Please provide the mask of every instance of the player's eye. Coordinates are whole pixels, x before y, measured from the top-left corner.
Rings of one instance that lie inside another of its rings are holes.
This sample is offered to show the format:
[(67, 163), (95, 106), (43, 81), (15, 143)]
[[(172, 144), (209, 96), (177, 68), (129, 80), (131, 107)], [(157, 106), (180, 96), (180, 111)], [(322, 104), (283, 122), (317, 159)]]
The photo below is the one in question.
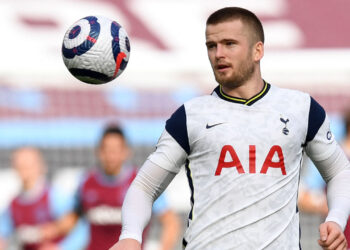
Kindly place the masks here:
[(227, 41), (226, 44), (226, 46), (231, 46), (235, 45), (235, 42), (231, 41)]
[(207, 43), (206, 45), (208, 50), (216, 48), (216, 44), (214, 43)]

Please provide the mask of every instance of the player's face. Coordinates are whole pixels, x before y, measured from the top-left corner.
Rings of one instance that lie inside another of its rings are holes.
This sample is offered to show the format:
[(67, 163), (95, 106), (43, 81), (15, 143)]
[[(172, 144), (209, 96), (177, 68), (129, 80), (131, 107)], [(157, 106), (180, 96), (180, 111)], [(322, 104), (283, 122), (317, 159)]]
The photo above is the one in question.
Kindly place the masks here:
[(12, 164), (16, 171), (17, 171), (18, 175), (23, 183), (34, 182), (36, 181), (43, 175), (44, 171), (44, 164), (40, 154), (37, 150), (29, 148), (25, 148), (19, 150), (15, 152), (12, 158)]
[(129, 153), (129, 150), (122, 136), (115, 134), (108, 134), (103, 138), (100, 146), (98, 152), (99, 159), (102, 166), (106, 173), (112, 175), (118, 174), (120, 170), (122, 165), (127, 158)]
[(206, 29), (206, 43), (208, 55), (216, 80), (219, 83), (225, 87), (232, 89), (242, 85), (252, 77), (256, 69), (256, 58), (254, 55), (254, 51), (255, 45), (252, 44), (248, 29), (243, 27), (244, 26), (240, 20), (233, 20), (213, 25), (208, 25)]

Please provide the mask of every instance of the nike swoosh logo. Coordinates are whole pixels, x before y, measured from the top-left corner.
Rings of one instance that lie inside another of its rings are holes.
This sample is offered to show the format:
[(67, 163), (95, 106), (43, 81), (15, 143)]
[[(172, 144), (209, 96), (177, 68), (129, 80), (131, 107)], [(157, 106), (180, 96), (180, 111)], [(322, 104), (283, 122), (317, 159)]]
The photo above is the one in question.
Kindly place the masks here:
[(222, 123), (218, 123), (210, 125), (208, 124), (206, 125), (206, 129), (210, 129), (211, 128), (225, 123), (223, 121)]

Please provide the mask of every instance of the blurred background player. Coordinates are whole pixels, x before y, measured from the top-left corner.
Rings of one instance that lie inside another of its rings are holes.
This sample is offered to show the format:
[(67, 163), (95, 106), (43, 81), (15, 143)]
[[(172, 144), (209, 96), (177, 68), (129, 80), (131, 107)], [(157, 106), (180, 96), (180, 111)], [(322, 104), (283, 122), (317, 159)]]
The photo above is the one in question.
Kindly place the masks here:
[(28, 250), (60, 249), (62, 250), (83, 249), (86, 241), (88, 231), (86, 226), (81, 221), (78, 227), (75, 228), (71, 234), (64, 238), (60, 237), (47, 241), (40, 237), (40, 227), (44, 224), (52, 221), (60, 217), (72, 209), (73, 203), (73, 199), (66, 196), (58, 190), (51, 187), (45, 177), (46, 169), (45, 163), (39, 150), (32, 147), (23, 147), (14, 151), (12, 158), (12, 164), (21, 181), (22, 189), (18, 195), (13, 199), (5, 213), (1, 215), (0, 224), (0, 249), (9, 249), (10, 245), (7, 241), (13, 234), (21, 246), (21, 249)]
[[(75, 210), (65, 216), (54, 224), (49, 225), (43, 231), (46, 238), (55, 238), (66, 234), (71, 230), (80, 216), (83, 214), (90, 224), (90, 238), (87, 250), (96, 250), (107, 249), (112, 246), (119, 237), (121, 230), (121, 208), (127, 189), (136, 175), (137, 169), (125, 163), (130, 154), (130, 150), (125, 139), (123, 131), (117, 126), (109, 126), (104, 131), (100, 140), (97, 151), (100, 167), (95, 168), (88, 172), (80, 185), (76, 195), (76, 199)], [(176, 214), (168, 208), (164, 195), (155, 203), (154, 212), (160, 220), (162, 227), (162, 235), (160, 245), (160, 249), (165, 250), (173, 249), (177, 241), (180, 229), (180, 224)]]

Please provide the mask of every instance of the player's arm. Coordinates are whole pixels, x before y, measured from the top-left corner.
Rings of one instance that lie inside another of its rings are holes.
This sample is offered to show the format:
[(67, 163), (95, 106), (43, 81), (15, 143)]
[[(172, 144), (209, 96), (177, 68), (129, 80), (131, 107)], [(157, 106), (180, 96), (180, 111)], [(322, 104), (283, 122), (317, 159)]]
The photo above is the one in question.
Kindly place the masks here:
[(337, 144), (336, 151), (325, 160), (315, 161), (322, 175), (327, 183), (327, 198), (329, 209), (328, 215), (325, 223), (321, 224), (320, 229), (320, 237), (319, 244), (323, 247), (329, 247), (326, 249), (346, 249), (347, 243), (343, 232), (350, 213), (350, 165), (343, 152)]
[(306, 152), (313, 161), (327, 184), (327, 198), (329, 210), (325, 223), (321, 224), (320, 229), (320, 239), (319, 244), (323, 247), (329, 249), (346, 249), (347, 245), (343, 231), (350, 213), (350, 164), (340, 146), (338, 145), (330, 131), (329, 121), (322, 107), (312, 99), (310, 104), (309, 127), (306, 138)]
[(175, 212), (169, 209), (168, 210), (161, 214), (159, 217), (162, 227), (162, 231), (160, 249), (161, 250), (175, 249), (174, 248), (180, 232), (180, 224), (179, 219)]
[(73, 228), (67, 235), (64, 239), (59, 242), (59, 246), (60, 250), (83, 249), (85, 249), (85, 248), (89, 240), (89, 227), (88, 222), (84, 219), (80, 218)]
[(41, 226), (42, 236), (43, 241), (47, 241), (49, 242), (60, 237), (64, 238), (58, 243), (48, 243), (43, 245), (39, 250), (63, 250), (80, 249), (84, 249), (88, 241), (89, 233), (89, 228), (85, 220), (78, 220), (79, 217), (76, 218), (76, 213), (70, 213), (63, 216), (57, 220), (53, 222)]
[[(153, 202), (163, 191), (175, 176), (177, 174), (162, 168), (151, 161), (147, 160), (140, 170), (135, 179), (129, 188), (124, 201), (122, 209), (122, 223), (123, 221), (122, 233), (117, 244), (112, 247), (111, 250), (128, 249), (141, 249), (142, 235), (144, 229), (151, 217)], [(131, 247), (137, 245), (136, 248)], [(139, 242), (136, 245), (135, 241)], [(131, 246), (129, 248), (125, 246)]]
[(156, 151), (151, 154), (140, 170), (130, 187), (125, 198), (122, 209), (122, 233), (120, 237), (120, 241), (111, 248), (111, 250), (133, 250), (140, 249), (140, 245), (142, 238), (142, 233), (151, 216), (152, 206), (154, 201), (165, 189), (182, 167), (186, 160), (190, 150), (186, 120), (186, 112), (183, 104), (167, 121), (165, 129), (158, 142)]
[(43, 239), (47, 240), (51, 240), (60, 237), (65, 236), (73, 229), (77, 222), (79, 218), (79, 217), (75, 212), (71, 212), (51, 223), (47, 223), (41, 227), (42, 235)]
[(72, 197), (67, 197), (67, 195), (64, 195), (55, 189), (50, 192), (50, 206), (52, 210), (53, 215), (56, 220), (50, 223), (46, 223), (41, 227), (41, 231), (43, 239), (48, 240), (57, 239), (55, 238), (63, 237), (69, 234), (73, 229), (77, 223), (79, 219), (79, 215), (81, 211), (79, 189), (74, 196), (74, 200)]

